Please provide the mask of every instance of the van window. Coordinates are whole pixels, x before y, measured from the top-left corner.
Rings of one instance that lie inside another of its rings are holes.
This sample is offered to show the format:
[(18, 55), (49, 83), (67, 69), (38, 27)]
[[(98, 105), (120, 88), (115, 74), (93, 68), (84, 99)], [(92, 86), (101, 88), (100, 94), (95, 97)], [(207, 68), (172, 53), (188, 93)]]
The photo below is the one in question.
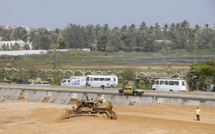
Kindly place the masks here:
[(182, 82), (182, 86), (185, 86), (185, 82), (183, 80)]

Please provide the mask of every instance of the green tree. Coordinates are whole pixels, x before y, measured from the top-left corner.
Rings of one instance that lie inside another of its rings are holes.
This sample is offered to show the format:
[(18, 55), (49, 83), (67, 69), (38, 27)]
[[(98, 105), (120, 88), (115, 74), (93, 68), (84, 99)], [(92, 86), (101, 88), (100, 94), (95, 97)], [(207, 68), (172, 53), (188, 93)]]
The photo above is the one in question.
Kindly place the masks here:
[(27, 44), (26, 43), (23, 47), (23, 49), (28, 50), (30, 50), (30, 46)]
[(108, 42), (108, 36), (106, 35), (101, 35), (98, 42), (98, 50), (101, 51), (106, 51), (106, 47)]
[(20, 46), (18, 43), (14, 43), (16, 44), (12, 45), (12, 50), (19, 50)]
[(60, 85), (63, 78), (61, 73), (59, 72), (54, 72), (53, 74), (53, 78), (51, 82), (52, 82), (53, 85)]
[(58, 48), (61, 49), (65, 49), (68, 45), (68, 44), (67, 40), (63, 37), (59, 37), (59, 42), (58, 40), (59, 46)]
[(136, 77), (135, 73), (133, 69), (127, 68), (127, 69), (123, 71), (123, 73), (122, 77), (123, 81), (127, 80), (128, 81), (134, 81)]
[(84, 48), (89, 46), (87, 39), (89, 38), (86, 38), (87, 36), (85, 28), (82, 26), (73, 24), (69, 24), (66, 28), (63, 33), (62, 32), (64, 38), (67, 40), (68, 44), (67, 48)]
[(5, 70), (2, 68), (0, 68), (0, 81), (4, 81), (3, 80), (5, 77)]
[(33, 49), (43, 49), (48, 50), (52, 42), (51, 38), (49, 36), (43, 35), (42, 36), (38, 36), (34, 38), (32, 45)]
[(3, 44), (2, 49), (5, 51), (9, 50), (9, 45), (7, 45)]
[(189, 73), (187, 74), (186, 79), (190, 85), (190, 89), (193, 90), (199, 89), (200, 90), (206, 90), (206, 84), (209, 83), (213, 83), (214, 85), (215, 81), (215, 62), (213, 61), (205, 61), (207, 62), (203, 62), (197, 63), (191, 66), (191, 69)]

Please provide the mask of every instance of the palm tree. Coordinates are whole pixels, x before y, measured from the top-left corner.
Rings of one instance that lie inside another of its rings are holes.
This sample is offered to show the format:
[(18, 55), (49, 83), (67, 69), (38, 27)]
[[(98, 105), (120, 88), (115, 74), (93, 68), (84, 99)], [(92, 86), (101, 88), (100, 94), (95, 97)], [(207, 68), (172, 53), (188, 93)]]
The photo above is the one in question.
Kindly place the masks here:
[(164, 25), (164, 29), (165, 41), (167, 38), (167, 34), (168, 24), (166, 22)]
[(185, 34), (187, 34), (191, 31), (190, 30), (189, 22), (185, 20), (181, 23), (182, 32)]
[(107, 35), (109, 32), (108, 24), (104, 24), (103, 29), (102, 28), (103, 33)]
[(142, 22), (139, 27), (139, 29), (138, 29), (141, 35), (144, 36), (146, 35), (147, 31), (147, 27), (145, 22)]
[(202, 28), (200, 26), (196, 24), (194, 29), (195, 37), (197, 38), (200, 32), (200, 28)]
[(98, 24), (97, 24), (94, 29), (97, 40), (101, 34), (101, 30), (102, 30), (101, 26)]
[(204, 27), (204, 32), (207, 34), (210, 32), (209, 25), (206, 23)]
[(114, 34), (114, 35), (119, 36), (120, 32), (118, 27), (114, 27), (112, 31)]
[(155, 31), (155, 35), (156, 39), (158, 39), (158, 35), (160, 31), (160, 26), (157, 21), (155, 24), (154, 31)]
[(134, 35), (136, 30), (136, 28), (135, 24), (130, 24), (132, 25), (128, 27), (130, 28), (128, 29), (130, 34)]

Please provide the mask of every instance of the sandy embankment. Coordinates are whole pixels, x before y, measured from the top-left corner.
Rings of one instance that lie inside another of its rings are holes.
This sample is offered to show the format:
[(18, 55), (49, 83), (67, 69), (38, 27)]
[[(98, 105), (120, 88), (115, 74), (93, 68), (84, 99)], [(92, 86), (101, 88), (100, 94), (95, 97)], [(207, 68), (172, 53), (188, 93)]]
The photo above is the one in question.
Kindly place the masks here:
[(0, 102), (0, 134), (31, 134), (29, 133), (37, 134), (57, 134), (61, 133), (68, 134), (72, 133), (75, 134), (144, 134), (198, 134), (215, 134), (215, 107), (200, 107), (202, 111), (201, 116), (201, 121), (195, 121), (195, 106), (184, 106), (162, 105), (160, 104), (148, 106), (132, 106), (114, 107), (114, 111), (117, 113), (118, 119), (116, 120), (108, 120), (95, 117), (81, 117), (71, 118), (66, 120), (62, 120), (61, 118), (66, 108), (71, 108), (71, 105), (64, 105), (44, 103), (31, 102), (17, 101), (6, 101), (4, 102)]

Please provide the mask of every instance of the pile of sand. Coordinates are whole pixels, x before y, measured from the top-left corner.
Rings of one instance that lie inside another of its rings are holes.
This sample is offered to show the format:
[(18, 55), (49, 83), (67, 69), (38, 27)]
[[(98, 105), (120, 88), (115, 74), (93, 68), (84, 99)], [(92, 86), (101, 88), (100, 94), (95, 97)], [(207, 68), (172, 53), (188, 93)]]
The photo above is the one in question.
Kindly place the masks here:
[(119, 134), (144, 134), (142, 133), (151, 134), (197, 134), (195, 133), (204, 134), (213, 134), (215, 131), (215, 107), (200, 107), (202, 111), (201, 114), (201, 121), (196, 121), (195, 116), (195, 106), (184, 106), (162, 105), (161, 104), (148, 106), (132, 106), (114, 107), (114, 111), (116, 112), (117, 116), (117, 120), (111, 120), (103, 119), (95, 117), (81, 117), (71, 118), (66, 120), (62, 120), (62, 115), (64, 115), (65, 109), (73, 107), (70, 105), (64, 105), (44, 103), (31, 102), (17, 101), (7, 101), (5, 102), (0, 102), (0, 133), (7, 134), (15, 133), (18, 134), (27, 134), (31, 133), (46, 134), (57, 134), (61, 133), (68, 134), (72, 133), (75, 134)]

